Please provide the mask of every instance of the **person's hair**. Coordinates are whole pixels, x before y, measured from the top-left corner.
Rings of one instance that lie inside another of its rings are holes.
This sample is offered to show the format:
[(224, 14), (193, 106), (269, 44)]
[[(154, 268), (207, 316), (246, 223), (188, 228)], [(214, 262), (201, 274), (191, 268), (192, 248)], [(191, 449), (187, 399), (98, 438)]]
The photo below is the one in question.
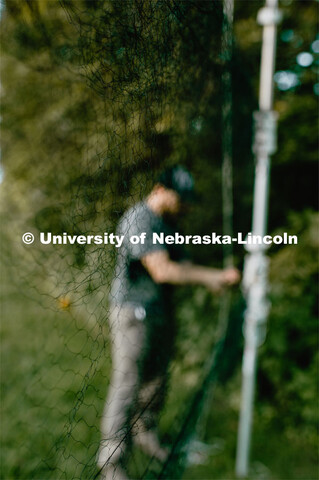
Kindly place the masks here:
[(158, 179), (158, 183), (162, 185), (166, 188), (171, 189), (178, 193), (183, 200), (188, 200), (192, 199), (194, 192), (194, 181), (192, 176), (190, 172), (184, 167), (179, 165), (175, 165), (164, 170), (160, 175)]

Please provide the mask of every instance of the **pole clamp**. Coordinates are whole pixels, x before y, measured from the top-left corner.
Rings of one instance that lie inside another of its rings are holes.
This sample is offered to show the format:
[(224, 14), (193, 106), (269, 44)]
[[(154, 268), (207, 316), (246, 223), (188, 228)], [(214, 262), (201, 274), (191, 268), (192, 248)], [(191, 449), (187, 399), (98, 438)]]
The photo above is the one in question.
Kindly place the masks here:
[(257, 111), (253, 113), (254, 123), (254, 139), (252, 149), (253, 153), (258, 156), (258, 154), (264, 154), (271, 155), (275, 153), (277, 149), (277, 125), (278, 113), (274, 111)]
[(280, 23), (283, 17), (282, 13), (278, 8), (274, 7), (267, 6), (262, 8), (258, 11), (257, 17), (257, 21), (259, 25), (263, 26), (276, 25)]

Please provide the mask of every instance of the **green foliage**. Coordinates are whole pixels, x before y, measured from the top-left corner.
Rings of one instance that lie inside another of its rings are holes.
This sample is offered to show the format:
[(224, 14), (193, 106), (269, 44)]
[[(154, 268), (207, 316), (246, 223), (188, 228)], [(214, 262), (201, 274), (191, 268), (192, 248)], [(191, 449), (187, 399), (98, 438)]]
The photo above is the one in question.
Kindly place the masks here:
[[(317, 319), (318, 315), (317, 290), (317, 282), (318, 266), (316, 254), (318, 250), (318, 216), (306, 210), (303, 214), (295, 214), (291, 216), (288, 230), (299, 236), (299, 245), (285, 246), (272, 256), (271, 265), (271, 295), (272, 307), (269, 325), (269, 334), (263, 350), (261, 361), (261, 376), (260, 395), (268, 404), (268, 411), (271, 417), (281, 428), (286, 429), (291, 437), (297, 438), (301, 435), (309, 441), (315, 442), (317, 437), (317, 373), (318, 363), (317, 340)], [(276, 410), (269, 406), (276, 403)]]

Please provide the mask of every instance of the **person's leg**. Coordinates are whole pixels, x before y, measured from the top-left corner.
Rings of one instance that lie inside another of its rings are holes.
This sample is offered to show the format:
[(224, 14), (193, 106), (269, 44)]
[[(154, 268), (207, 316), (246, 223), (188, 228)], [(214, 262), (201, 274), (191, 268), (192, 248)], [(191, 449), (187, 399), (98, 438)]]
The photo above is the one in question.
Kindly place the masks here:
[[(110, 318), (112, 349), (112, 362), (113, 372), (104, 409), (101, 428), (102, 434), (101, 444), (98, 461), (99, 467), (109, 471), (115, 470), (124, 459), (130, 439), (130, 421), (137, 394), (139, 383), (139, 374), (138, 365), (142, 355), (145, 338), (145, 329), (143, 323), (135, 318), (133, 309), (125, 307), (116, 307), (112, 309)], [(124, 478), (119, 466), (118, 474), (111, 478)]]
[(133, 442), (137, 445), (146, 453), (154, 457), (163, 462), (166, 460), (169, 451), (161, 445), (158, 435), (157, 429), (158, 425), (159, 415), (162, 409), (166, 395), (167, 387), (167, 376), (165, 375), (144, 383), (139, 392), (137, 416), (133, 421)]
[(148, 454), (155, 457), (161, 461), (165, 461), (169, 451), (161, 446), (157, 431), (159, 420), (159, 415), (163, 407), (166, 398), (169, 375), (169, 364), (174, 352), (175, 330), (175, 323), (168, 317), (155, 311), (146, 318), (147, 334), (146, 347), (143, 357), (143, 363), (141, 366), (141, 385), (138, 396), (138, 413), (134, 420), (135, 422), (133, 431), (134, 433), (133, 441), (141, 447)]

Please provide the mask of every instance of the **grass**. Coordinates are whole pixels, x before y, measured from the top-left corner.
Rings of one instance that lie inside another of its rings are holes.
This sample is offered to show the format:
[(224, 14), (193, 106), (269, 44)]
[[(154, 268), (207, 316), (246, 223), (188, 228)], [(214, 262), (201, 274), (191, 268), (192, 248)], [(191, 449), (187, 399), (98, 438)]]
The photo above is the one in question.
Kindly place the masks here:
[(95, 455), (99, 440), (99, 417), (103, 406), (109, 373), (110, 363), (102, 339), (77, 324), (68, 312), (47, 309), (33, 301), (15, 294), (7, 297), (3, 303), (2, 340), (2, 399), (1, 478), (5, 479), (80, 478), (81, 474), (90, 475), (95, 468)]
[[(2, 307), (3, 319), (1, 323), (2, 353), (1, 394), (2, 419), (1, 434), (1, 480), (92, 479), (97, 472), (95, 460), (99, 442), (99, 426), (110, 370), (110, 360), (109, 349), (101, 327), (92, 324), (68, 311), (50, 307), (51, 303), (33, 291), (16, 292), (3, 289)], [(315, 448), (302, 439), (292, 441), (273, 424), (267, 424), (257, 411), (254, 430), (251, 479), (284, 480), (317, 480), (317, 460)], [(239, 374), (226, 386), (220, 386), (216, 389), (205, 432), (199, 439), (213, 446), (206, 464), (189, 466), (184, 473), (184, 480), (233, 480), (238, 414)], [(184, 372), (181, 364), (177, 364), (172, 376), (170, 393), (160, 425), (166, 439), (175, 437), (176, 419), (182, 418), (186, 409), (199, 373), (197, 370)], [(132, 463), (142, 463), (147, 460), (138, 452)]]

